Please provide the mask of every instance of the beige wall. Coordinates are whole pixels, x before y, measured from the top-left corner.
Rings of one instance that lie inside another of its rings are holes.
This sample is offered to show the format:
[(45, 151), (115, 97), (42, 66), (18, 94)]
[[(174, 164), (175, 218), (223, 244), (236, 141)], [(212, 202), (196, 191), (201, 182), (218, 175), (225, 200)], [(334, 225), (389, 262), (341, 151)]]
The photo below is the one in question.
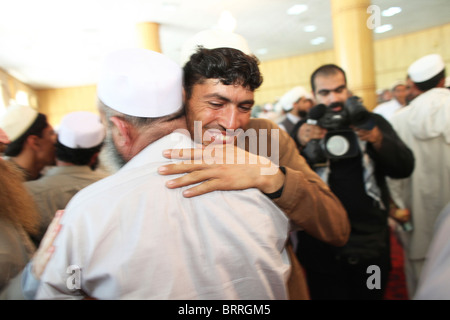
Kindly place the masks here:
[[(374, 41), (374, 48), (376, 84), (377, 89), (389, 88), (391, 84), (397, 80), (405, 79), (408, 66), (417, 59), (424, 55), (432, 53), (437, 53), (441, 54), (446, 63), (447, 70), (450, 70), (450, 23), (442, 26), (428, 29), (422, 31), (383, 40)], [(335, 59), (333, 50), (316, 53), (260, 63), (264, 78), (263, 84), (255, 96), (256, 104), (262, 105), (266, 103), (272, 103), (278, 99), (283, 93), (295, 86), (300, 85), (305, 86), (307, 90), (311, 90), (309, 82), (309, 78), (312, 72), (319, 66), (326, 63), (335, 63)]]
[(394, 82), (399, 79), (405, 79), (409, 65), (422, 56), (433, 53), (438, 53), (442, 56), (446, 64), (447, 75), (450, 75), (450, 23), (442, 26), (400, 36), (378, 41), (375, 42), (375, 62), (377, 89), (389, 87)]
[(69, 112), (78, 111), (90, 111), (98, 114), (96, 104), (96, 85), (85, 86), (57, 89), (51, 89), (39, 90), (37, 91), (39, 104), (39, 111), (47, 115), (50, 123), (54, 126), (58, 126), (63, 116)]
[[(375, 41), (374, 47), (375, 55), (376, 85), (378, 89), (387, 88), (398, 79), (405, 79), (408, 66), (415, 60), (428, 53), (440, 53), (446, 62), (447, 70), (450, 70), (450, 24), (441, 26), (401, 36)], [(264, 62), (260, 65), (264, 80), (263, 85), (255, 94), (256, 104), (274, 103), (283, 93), (295, 86), (302, 85), (310, 91), (309, 78), (314, 69), (325, 63), (335, 63), (334, 50), (328, 50), (311, 54), (295, 56), (283, 59)], [(40, 112), (47, 114), (52, 125), (57, 126), (62, 116), (68, 112), (82, 110), (96, 112), (95, 86), (88, 86), (58, 89), (35, 90), (15, 79), (0, 69), (0, 78), (2, 82), (5, 100), (5, 95), (14, 97), (16, 92), (20, 89), (28, 92), (30, 96), (30, 102), (39, 108)]]
[(333, 49), (316, 53), (265, 62), (260, 64), (260, 69), (263, 75), (264, 80), (262, 85), (256, 93), (255, 98), (256, 104), (262, 105), (266, 103), (273, 103), (281, 97), (288, 90), (295, 86), (301, 85), (310, 90), (310, 76), (316, 68), (323, 64), (330, 63), (334, 63), (334, 54)]

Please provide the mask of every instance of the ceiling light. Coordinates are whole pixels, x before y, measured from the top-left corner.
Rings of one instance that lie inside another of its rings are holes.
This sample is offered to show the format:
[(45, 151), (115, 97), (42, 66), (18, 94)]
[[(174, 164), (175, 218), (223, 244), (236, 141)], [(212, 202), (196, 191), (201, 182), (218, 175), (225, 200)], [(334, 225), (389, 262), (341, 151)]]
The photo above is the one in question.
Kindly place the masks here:
[(29, 97), (27, 92), (20, 90), (18, 91), (17, 92), (15, 98), (16, 102), (21, 105), (29, 106)]
[(287, 14), (292, 15), (298, 15), (304, 12), (308, 9), (308, 6), (303, 4), (298, 4), (293, 6), (287, 10)]
[(380, 26), (374, 29), (375, 33), (384, 33), (393, 29), (393, 26), (390, 24), (387, 24)]
[(259, 55), (264, 55), (268, 53), (268, 49), (266, 48), (261, 48), (259, 49), (255, 52)]
[(173, 2), (163, 2), (162, 6), (163, 10), (173, 12), (178, 10), (179, 4), (172, 1)]
[(382, 16), (386, 17), (390, 17), (395, 15), (401, 12), (403, 10), (399, 7), (391, 7), (387, 9), (382, 11)]
[(317, 30), (317, 27), (314, 25), (308, 25), (306, 26), (302, 29), (306, 32), (313, 32)]
[(325, 37), (318, 37), (313, 39), (309, 42), (313, 45), (318, 45), (323, 43), (327, 40), (326, 39)]

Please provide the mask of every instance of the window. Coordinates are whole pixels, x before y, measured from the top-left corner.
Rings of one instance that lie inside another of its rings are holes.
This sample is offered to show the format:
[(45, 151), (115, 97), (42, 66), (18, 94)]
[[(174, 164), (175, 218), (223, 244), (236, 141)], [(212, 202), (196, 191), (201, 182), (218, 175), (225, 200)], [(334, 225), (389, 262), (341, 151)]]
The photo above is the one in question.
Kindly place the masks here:
[(31, 105), (29, 103), (29, 97), (27, 92), (20, 90), (16, 93), (15, 99), (17, 103), (17, 104), (27, 106)]

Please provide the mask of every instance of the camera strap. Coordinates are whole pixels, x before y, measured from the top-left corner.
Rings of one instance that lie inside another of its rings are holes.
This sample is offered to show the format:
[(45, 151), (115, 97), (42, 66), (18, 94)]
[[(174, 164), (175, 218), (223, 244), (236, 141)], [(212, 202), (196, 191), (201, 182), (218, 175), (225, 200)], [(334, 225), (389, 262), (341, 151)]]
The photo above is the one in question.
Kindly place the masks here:
[(375, 175), (375, 164), (366, 151), (367, 145), (367, 141), (363, 141), (359, 140), (361, 150), (363, 151), (362, 156), (363, 166), (364, 170), (363, 174), (366, 193), (368, 195), (376, 201), (382, 210), (386, 210), (386, 208), (382, 201), (381, 196), (381, 191), (377, 183)]
[[(363, 176), (366, 194), (376, 201), (379, 206), (382, 210), (387, 210), (381, 198), (381, 191), (377, 183), (375, 175), (375, 166), (373, 161), (370, 157), (366, 151), (367, 143), (368, 142), (358, 139), (359, 144), (362, 154)], [(316, 173), (320, 176), (323, 181), (328, 184), (328, 179), (330, 171), (329, 164), (329, 159), (324, 167), (322, 166), (315, 169)]]

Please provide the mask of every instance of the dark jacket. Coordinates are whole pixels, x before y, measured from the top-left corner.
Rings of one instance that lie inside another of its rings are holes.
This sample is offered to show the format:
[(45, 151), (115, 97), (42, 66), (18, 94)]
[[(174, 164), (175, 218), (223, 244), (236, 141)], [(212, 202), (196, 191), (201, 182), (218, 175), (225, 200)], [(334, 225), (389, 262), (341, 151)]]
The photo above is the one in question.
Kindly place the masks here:
[[(305, 268), (320, 272), (332, 273), (336, 271), (336, 266), (339, 261), (350, 259), (363, 260), (382, 260), (389, 266), (389, 238), (388, 215), (390, 196), (385, 177), (396, 178), (405, 178), (412, 174), (414, 167), (414, 157), (412, 152), (398, 136), (388, 121), (378, 114), (371, 114), (383, 137), (380, 151), (375, 150), (371, 144), (367, 143), (367, 154), (373, 160), (374, 164), (376, 182), (381, 192), (384, 209), (371, 197), (366, 194), (363, 176), (364, 170), (362, 158), (363, 154), (360, 149), (357, 156), (345, 159), (334, 159), (329, 161), (330, 173), (328, 179), (328, 185), (340, 200), (347, 211), (351, 226), (351, 232), (349, 240), (345, 246), (338, 248), (329, 245), (302, 232), (298, 232), (299, 242), (297, 254), (300, 261)], [(293, 132), (292, 136), (299, 146), (296, 136), (296, 132), (302, 124), (298, 124)]]

